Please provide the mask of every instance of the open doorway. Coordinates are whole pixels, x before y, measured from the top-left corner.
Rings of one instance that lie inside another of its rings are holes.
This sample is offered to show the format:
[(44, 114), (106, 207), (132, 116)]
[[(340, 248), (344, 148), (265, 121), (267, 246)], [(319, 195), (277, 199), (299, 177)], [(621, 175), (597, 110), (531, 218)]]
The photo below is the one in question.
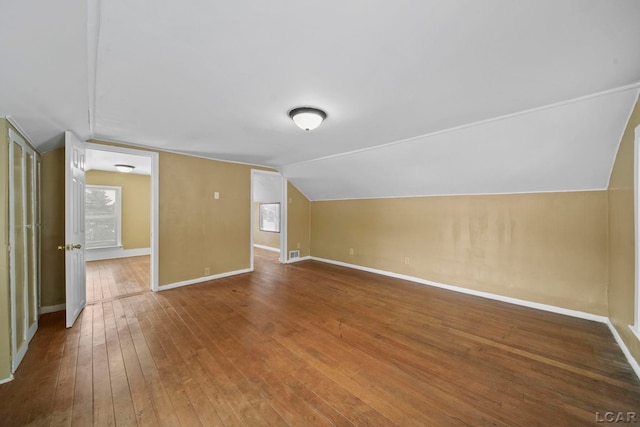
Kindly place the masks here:
[(125, 152), (113, 151), (113, 147), (102, 147), (89, 144), (86, 151), (86, 185), (85, 220), (86, 240), (85, 244), (86, 276), (86, 295), (88, 304), (146, 292), (152, 290), (153, 217), (152, 213), (153, 185), (153, 162), (150, 156), (134, 154), (132, 149)]
[(261, 264), (255, 260), (269, 262), (284, 262), (286, 250), (286, 205), (284, 201), (286, 197), (283, 177), (279, 173), (257, 170), (252, 170), (251, 179), (252, 186), (251, 195), (252, 228), (251, 233), (251, 239), (252, 269)]

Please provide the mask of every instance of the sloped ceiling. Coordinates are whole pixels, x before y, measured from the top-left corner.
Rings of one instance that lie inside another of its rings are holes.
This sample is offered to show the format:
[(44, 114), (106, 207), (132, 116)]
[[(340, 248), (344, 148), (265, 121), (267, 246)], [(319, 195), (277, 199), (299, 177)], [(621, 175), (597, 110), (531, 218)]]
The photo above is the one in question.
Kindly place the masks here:
[[(2, 7), (19, 18), (10, 31), (0, 30), (16, 42), (2, 44), (3, 58), (16, 58), (17, 68), (3, 67), (0, 113), (13, 115), (42, 148), (65, 126), (83, 137), (102, 139), (278, 168), (312, 200), (410, 195), (500, 193), (605, 188), (622, 130), (637, 96), (640, 68), (637, 42), (640, 38), (640, 3), (636, 0), (535, 0), (519, 1), (425, 0), (401, 1), (368, 0), (312, 2), (306, 0), (157, 2), (130, 0), (56, 2), (55, 8), (44, 0), (31, 0)], [(304, 132), (295, 127), (286, 114), (291, 108), (308, 105), (325, 109), (329, 119), (316, 131)], [(41, 31), (35, 40), (27, 30), (54, 27), (61, 32)], [(41, 80), (42, 90), (33, 90), (34, 80)], [(33, 71), (45, 61), (47, 70)], [(58, 88), (57, 81), (73, 87)]]
[(18, 123), (26, 135), (39, 150), (46, 151), (60, 144), (64, 131), (70, 129), (83, 139), (90, 138), (89, 113), (89, 98), (87, 28), (87, 7), (84, 1), (65, 1), (28, 0), (22, 1), (3, 2), (0, 6), (2, 21), (0, 25), (0, 117), (10, 116)]

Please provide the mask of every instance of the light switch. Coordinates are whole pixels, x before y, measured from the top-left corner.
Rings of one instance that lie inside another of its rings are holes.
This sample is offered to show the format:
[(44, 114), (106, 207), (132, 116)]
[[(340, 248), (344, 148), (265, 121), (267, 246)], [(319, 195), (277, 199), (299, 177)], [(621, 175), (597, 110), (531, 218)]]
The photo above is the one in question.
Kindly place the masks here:
[(214, 192), (214, 199), (218, 200), (220, 197), (220, 196), (219, 192)]

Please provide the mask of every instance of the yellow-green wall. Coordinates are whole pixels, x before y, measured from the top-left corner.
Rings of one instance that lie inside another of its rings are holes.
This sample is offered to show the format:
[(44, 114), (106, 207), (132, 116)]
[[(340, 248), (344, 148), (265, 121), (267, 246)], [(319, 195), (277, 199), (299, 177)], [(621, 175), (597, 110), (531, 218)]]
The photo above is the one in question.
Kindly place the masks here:
[[(159, 235), (159, 282), (161, 286), (198, 278), (205, 275), (205, 268), (209, 268), (212, 275), (250, 268), (251, 186), (251, 166), (211, 160), (170, 153), (160, 152), (159, 178), (160, 192)], [(219, 192), (219, 200), (214, 200), (214, 192)]]
[[(262, 202), (254, 202), (253, 211), (253, 234), (254, 244), (266, 246), (277, 249), (281, 248), (280, 247), (280, 239), (281, 233), (261, 231), (259, 225), (259, 207)], [(278, 203), (277, 201), (272, 203)]]
[[(250, 182), (251, 166), (217, 161), (170, 153), (159, 152), (159, 286), (168, 285), (183, 281), (197, 279), (205, 275), (205, 268), (209, 268), (212, 275), (250, 268)], [(60, 149), (43, 155), (43, 276), (42, 297), (43, 305), (53, 305), (64, 304), (64, 259), (55, 248), (64, 238), (64, 150)], [(220, 200), (214, 200), (214, 192), (219, 192)]]
[(65, 245), (65, 176), (64, 172), (65, 160), (65, 152), (63, 147), (43, 154), (41, 160), (41, 271), (41, 307), (47, 307), (65, 304), (65, 252), (57, 250), (57, 245)]
[[(475, 196), (430, 197), (311, 202), (311, 252), (314, 256), (416, 277), (427, 280), (601, 315), (607, 315), (607, 191), (590, 192)], [(351, 247), (355, 255), (348, 254)]]
[(86, 173), (86, 185), (104, 185), (121, 187), (122, 218), (121, 222), (122, 226), (121, 234), (122, 244), (125, 250), (144, 248), (150, 248), (150, 220), (151, 198), (150, 175), (130, 174), (104, 171), (92, 170)]
[(0, 119), (0, 165), (4, 165), (0, 170), (0, 197), (3, 201), (2, 210), (0, 213), (0, 256), (0, 380), (9, 378), (11, 374), (10, 307), (9, 261), (8, 247), (9, 243), (9, 214), (8, 210), (9, 193), (8, 170), (7, 166), (9, 161), (8, 156), (8, 124), (6, 119)]
[(293, 184), (288, 183), (287, 187), (288, 199), (288, 203), (287, 220), (288, 224), (287, 235), (287, 247), (289, 251), (300, 249), (300, 257), (311, 256), (310, 232), (311, 226), (310, 201)]
[(608, 291), (609, 318), (636, 360), (640, 363), (640, 342), (627, 327), (634, 324), (634, 305), (638, 297), (635, 293), (635, 236), (634, 213), (634, 137), (635, 128), (640, 126), (640, 102), (637, 102), (624, 133), (617, 155), (611, 177), (608, 191), (609, 201), (609, 287)]

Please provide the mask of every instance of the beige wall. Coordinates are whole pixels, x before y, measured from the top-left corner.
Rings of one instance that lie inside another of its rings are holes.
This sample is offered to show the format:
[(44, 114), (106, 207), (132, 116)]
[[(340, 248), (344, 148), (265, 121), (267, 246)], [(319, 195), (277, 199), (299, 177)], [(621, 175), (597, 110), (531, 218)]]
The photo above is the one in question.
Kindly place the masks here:
[(636, 360), (640, 363), (640, 343), (627, 326), (634, 324), (634, 304), (638, 297), (635, 293), (635, 244), (634, 203), (634, 129), (640, 125), (640, 102), (638, 102), (630, 118), (622, 139), (611, 176), (608, 194), (609, 200), (609, 284), (608, 300), (610, 319)]
[[(211, 275), (250, 268), (251, 180), (251, 166), (210, 160), (182, 155), (160, 152), (160, 194), (159, 283), (163, 285), (198, 278), (205, 275), (205, 268), (209, 268)], [(220, 200), (214, 200), (214, 192), (219, 192)]]
[[(170, 153), (160, 152), (159, 163), (159, 286), (200, 278), (205, 275), (205, 268), (209, 268), (211, 275), (250, 268), (250, 208), (250, 182), (251, 166), (217, 161)], [(43, 195), (43, 305), (64, 304), (64, 262), (55, 249), (64, 233), (64, 149), (46, 153), (43, 158)], [(215, 191), (220, 192), (220, 200), (213, 200)]]
[(150, 217), (151, 199), (150, 176), (145, 175), (92, 170), (86, 173), (86, 185), (104, 185), (121, 187), (122, 219), (122, 229), (121, 234), (123, 249), (127, 250), (131, 249), (150, 248)]
[(287, 245), (288, 251), (300, 249), (300, 257), (310, 256), (311, 252), (310, 237), (311, 222), (310, 206), (310, 202), (303, 193), (301, 193), (293, 184), (288, 183), (287, 187), (288, 197), (288, 205), (287, 218), (288, 222), (287, 239)]
[(254, 244), (257, 244), (273, 248), (280, 249), (280, 239), (281, 233), (269, 232), (261, 231), (259, 225), (259, 207), (262, 202), (254, 202), (253, 211), (253, 232)]
[[(317, 202), (311, 202), (311, 254), (315, 256), (402, 274), (451, 285), (602, 315), (607, 315), (607, 192), (588, 192), (484, 196), (431, 197)], [(349, 255), (349, 248), (354, 248), (354, 255)], [(405, 265), (405, 257), (409, 257), (409, 264)]]
[(43, 154), (41, 160), (41, 183), (42, 187), (41, 196), (41, 271), (41, 307), (60, 305), (65, 303), (65, 252), (57, 250), (57, 245), (63, 245), (65, 241), (65, 178), (64, 174), (65, 156), (64, 147)]
[(11, 372), (10, 359), (11, 358), (10, 327), (10, 310), (9, 255), (7, 250), (9, 243), (9, 236), (8, 229), (9, 225), (8, 200), (9, 196), (8, 189), (8, 155), (8, 125), (6, 119), (0, 119), (0, 165), (4, 165), (0, 169), (0, 197), (3, 201), (0, 213), (0, 328), (0, 380), (10, 377)]

